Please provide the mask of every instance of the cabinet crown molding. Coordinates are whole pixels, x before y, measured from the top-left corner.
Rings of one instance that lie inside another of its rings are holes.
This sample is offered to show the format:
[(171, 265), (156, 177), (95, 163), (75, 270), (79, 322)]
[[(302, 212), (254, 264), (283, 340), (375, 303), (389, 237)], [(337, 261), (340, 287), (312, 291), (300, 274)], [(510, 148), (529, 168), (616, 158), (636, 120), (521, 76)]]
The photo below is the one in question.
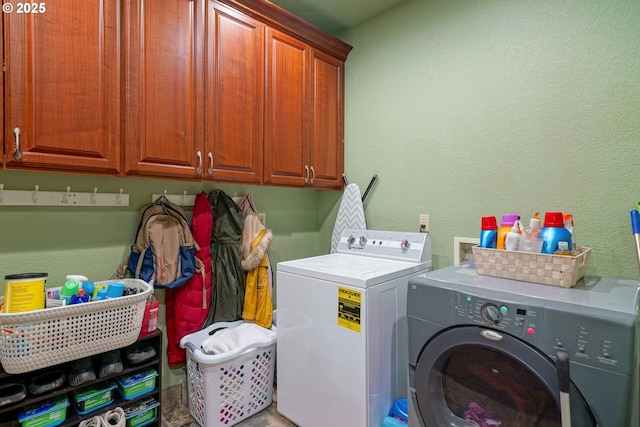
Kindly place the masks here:
[(229, 6), (259, 20), (272, 27), (305, 41), (314, 47), (327, 52), (346, 62), (349, 53), (353, 47), (345, 42), (309, 23), (276, 5), (266, 1), (260, 0), (218, 0), (218, 2)]

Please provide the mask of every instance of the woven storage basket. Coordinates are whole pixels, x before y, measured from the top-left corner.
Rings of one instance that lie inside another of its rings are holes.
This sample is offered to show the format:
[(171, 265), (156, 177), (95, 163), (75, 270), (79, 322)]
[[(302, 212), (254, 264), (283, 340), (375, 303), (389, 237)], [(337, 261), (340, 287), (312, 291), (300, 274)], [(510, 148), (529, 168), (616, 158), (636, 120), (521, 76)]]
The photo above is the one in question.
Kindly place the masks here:
[(491, 249), (474, 246), (472, 249), (476, 268), (479, 274), (567, 288), (575, 286), (576, 282), (585, 275), (587, 262), (591, 249), (586, 247), (578, 248), (579, 253), (575, 256), (567, 256)]
[(56, 365), (85, 357), (128, 346), (137, 340), (141, 327), (146, 301), (153, 288), (144, 281), (137, 279), (124, 279), (96, 282), (95, 284), (123, 283), (128, 287), (138, 288), (137, 294), (99, 301), (20, 313), (0, 313), (0, 362), (7, 373), (16, 374)]

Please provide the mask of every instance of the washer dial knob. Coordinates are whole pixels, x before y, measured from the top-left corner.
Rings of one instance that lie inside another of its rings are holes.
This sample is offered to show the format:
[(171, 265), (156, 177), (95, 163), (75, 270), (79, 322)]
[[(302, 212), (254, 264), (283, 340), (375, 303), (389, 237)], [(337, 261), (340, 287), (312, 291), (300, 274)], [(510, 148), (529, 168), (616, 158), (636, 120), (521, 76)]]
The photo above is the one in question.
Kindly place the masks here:
[(481, 309), (481, 314), (484, 320), (496, 326), (502, 319), (503, 315), (500, 309), (497, 305), (490, 303), (486, 303), (488, 304), (483, 305)]

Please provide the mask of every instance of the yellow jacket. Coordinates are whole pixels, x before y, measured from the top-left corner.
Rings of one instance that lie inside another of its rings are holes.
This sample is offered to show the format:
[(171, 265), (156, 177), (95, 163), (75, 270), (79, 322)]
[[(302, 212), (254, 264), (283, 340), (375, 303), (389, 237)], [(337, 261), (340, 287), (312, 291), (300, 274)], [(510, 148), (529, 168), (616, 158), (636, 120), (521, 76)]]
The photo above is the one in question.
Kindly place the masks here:
[(267, 328), (271, 327), (273, 310), (271, 292), (268, 276), (269, 261), (267, 251), (273, 237), (272, 231), (265, 229), (259, 221), (257, 213), (248, 211), (245, 217), (241, 242), (241, 263), (243, 270), (247, 271), (243, 312), (242, 316), (244, 320), (254, 322), (258, 325)]

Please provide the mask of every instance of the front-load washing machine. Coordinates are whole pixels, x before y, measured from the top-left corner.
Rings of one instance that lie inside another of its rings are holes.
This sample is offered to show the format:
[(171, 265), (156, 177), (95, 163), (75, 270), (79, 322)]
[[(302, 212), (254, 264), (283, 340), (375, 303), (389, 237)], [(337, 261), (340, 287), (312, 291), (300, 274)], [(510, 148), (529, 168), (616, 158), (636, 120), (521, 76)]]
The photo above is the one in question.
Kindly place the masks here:
[(344, 230), (341, 236), (336, 253), (278, 263), (276, 289), (277, 319), (277, 411), (300, 427), (348, 426), (353, 427), (379, 427), (396, 398), (407, 397), (407, 331), (406, 316), (408, 280), (429, 270), (431, 266), (431, 242), (428, 234), (369, 230)]
[[(478, 275), (473, 262), (459, 265), (438, 270), (410, 280), (408, 294), (409, 362), (409, 425), (413, 427), (472, 426), (483, 425), (516, 427), (543, 426), (560, 427), (562, 419), (569, 413), (573, 427), (638, 427), (639, 324), (638, 320), (639, 298), (637, 281), (587, 276), (571, 289)], [(568, 355), (569, 394), (559, 392), (558, 368)]]

